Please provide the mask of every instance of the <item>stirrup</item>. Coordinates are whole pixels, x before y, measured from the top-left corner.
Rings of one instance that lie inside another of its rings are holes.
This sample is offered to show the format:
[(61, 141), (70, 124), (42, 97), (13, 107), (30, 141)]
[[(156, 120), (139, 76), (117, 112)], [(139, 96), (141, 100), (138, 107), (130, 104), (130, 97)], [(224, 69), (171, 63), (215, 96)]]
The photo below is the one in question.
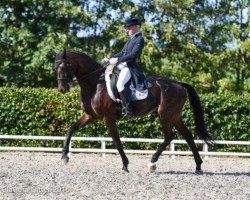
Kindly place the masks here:
[(122, 119), (128, 119), (134, 117), (133, 113), (132, 112), (128, 112), (126, 108), (124, 107), (122, 110)]

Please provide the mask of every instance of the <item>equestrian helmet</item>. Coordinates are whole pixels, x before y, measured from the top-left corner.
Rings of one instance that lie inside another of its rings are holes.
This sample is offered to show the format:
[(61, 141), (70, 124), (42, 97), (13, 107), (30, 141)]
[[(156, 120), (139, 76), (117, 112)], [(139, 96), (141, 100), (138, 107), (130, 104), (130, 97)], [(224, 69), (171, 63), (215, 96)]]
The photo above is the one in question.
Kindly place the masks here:
[(128, 18), (125, 20), (124, 27), (134, 26), (132, 25), (137, 25), (141, 26), (141, 23), (139, 19), (137, 18)]

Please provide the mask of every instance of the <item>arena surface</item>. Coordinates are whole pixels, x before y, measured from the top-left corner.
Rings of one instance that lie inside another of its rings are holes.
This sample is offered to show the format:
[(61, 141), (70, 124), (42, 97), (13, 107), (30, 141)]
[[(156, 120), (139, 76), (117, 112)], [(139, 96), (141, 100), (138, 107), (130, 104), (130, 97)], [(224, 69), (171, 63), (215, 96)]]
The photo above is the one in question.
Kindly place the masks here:
[(113, 199), (117, 200), (122, 199), (126, 200), (130, 199), (141, 200), (139, 199), (159, 200), (166, 199), (173, 200), (180, 199), (225, 200), (230, 199), (245, 200), (250, 199), (250, 158), (211, 157), (202, 164), (204, 175), (199, 175), (195, 174), (195, 165), (193, 157), (181, 156), (171, 159), (168, 155), (161, 156), (157, 164), (157, 169), (155, 173), (149, 173), (147, 166), (151, 156), (147, 155), (128, 155), (130, 162), (129, 169), (131, 173), (126, 173), (121, 170), (122, 164), (119, 156), (109, 154), (102, 158), (99, 154), (73, 154), (68, 165), (64, 165), (61, 161), (61, 155), (56, 153), (24, 153), (0, 152), (0, 199), (7, 200), (53, 199), (86, 199), (109, 200)]

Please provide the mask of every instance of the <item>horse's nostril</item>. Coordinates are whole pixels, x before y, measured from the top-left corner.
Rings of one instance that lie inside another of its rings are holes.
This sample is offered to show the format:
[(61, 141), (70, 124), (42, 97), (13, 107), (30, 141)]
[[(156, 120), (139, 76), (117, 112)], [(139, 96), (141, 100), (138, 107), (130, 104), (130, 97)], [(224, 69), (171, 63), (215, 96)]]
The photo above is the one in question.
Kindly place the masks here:
[(62, 93), (63, 93), (66, 91), (62, 88), (58, 90)]

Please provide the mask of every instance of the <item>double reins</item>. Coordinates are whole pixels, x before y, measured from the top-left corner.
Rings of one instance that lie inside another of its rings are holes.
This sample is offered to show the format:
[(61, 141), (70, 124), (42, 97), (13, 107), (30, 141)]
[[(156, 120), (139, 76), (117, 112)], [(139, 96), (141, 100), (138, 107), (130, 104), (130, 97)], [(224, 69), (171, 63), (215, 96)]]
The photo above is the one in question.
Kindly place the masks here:
[(84, 82), (92, 78), (92, 76), (98, 73), (99, 72), (101, 72), (105, 70), (107, 68), (101, 67), (103, 68), (100, 68), (88, 74), (81, 77), (77, 78), (79, 82), (80, 81)]
[[(72, 65), (66, 60), (68, 59), (60, 59), (55, 61), (56, 65), (56, 70), (61, 63), (66, 63), (67, 69), (67, 75), (65, 77), (61, 77), (57, 76), (57, 80), (68, 80), (68, 82), (70, 82), (72, 77), (72, 71), (71, 67)], [(100, 68), (92, 72), (81, 77), (75, 77), (79, 80), (77, 81), (80, 81), (84, 82), (90, 79), (96, 74), (100, 72), (102, 72), (107, 68), (103, 67), (101, 68)]]

